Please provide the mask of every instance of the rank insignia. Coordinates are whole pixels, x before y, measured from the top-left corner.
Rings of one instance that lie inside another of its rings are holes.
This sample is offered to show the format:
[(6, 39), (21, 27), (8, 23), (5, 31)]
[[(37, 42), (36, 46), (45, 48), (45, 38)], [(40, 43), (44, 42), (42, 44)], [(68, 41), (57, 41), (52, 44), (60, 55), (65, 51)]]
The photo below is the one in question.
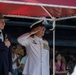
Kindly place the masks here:
[(34, 39), (33, 42), (35, 44), (37, 44)]

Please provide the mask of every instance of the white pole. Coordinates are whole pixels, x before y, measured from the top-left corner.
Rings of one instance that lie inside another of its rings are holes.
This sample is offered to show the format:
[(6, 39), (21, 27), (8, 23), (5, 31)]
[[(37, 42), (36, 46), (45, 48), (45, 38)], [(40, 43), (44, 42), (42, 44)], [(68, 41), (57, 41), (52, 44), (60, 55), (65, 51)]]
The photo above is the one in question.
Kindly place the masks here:
[(53, 17), (44, 6), (41, 6), (44, 11), (53, 19)]
[(53, 33), (53, 75), (55, 75), (55, 23), (56, 21), (54, 19), (53, 24), (53, 30), (54, 28)]
[(76, 18), (76, 15), (72, 15), (74, 16), (69, 16), (58, 18), (56, 18), (56, 21), (64, 20), (68, 19), (72, 19)]
[[(14, 18), (18, 17), (16, 18), (22, 18), (33, 19), (40, 20), (45, 18), (43, 17), (35, 17), (27, 16), (15, 15), (11, 15), (7, 14), (9, 15), (3, 15), (6, 17), (16, 17)], [(46, 20), (53, 21), (53, 19), (47, 18), (44, 19)]]

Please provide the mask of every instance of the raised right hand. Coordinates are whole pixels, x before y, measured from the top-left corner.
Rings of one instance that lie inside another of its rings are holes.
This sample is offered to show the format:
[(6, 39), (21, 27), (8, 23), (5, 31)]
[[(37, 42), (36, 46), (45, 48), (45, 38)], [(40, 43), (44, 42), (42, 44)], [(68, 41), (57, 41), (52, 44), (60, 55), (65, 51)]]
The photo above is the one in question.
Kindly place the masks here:
[(31, 35), (37, 33), (39, 30), (40, 32), (41, 27), (37, 27), (33, 29), (32, 28), (31, 32), (29, 32)]

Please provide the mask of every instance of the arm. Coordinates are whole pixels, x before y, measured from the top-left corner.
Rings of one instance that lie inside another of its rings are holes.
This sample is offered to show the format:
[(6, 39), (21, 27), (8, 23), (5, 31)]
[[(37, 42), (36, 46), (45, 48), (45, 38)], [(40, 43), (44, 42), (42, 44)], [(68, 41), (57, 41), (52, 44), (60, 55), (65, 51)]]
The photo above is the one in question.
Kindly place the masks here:
[(26, 33), (24, 34), (19, 37), (18, 37), (17, 41), (20, 42), (18, 43), (24, 46), (28, 44), (29, 42), (29, 40), (28, 40), (30, 36), (30, 33)]
[(6, 40), (4, 42), (8, 49), (8, 59), (9, 63), (8, 61), (9, 67), (8, 71), (9, 69), (8, 74), (8, 75), (12, 75), (12, 54), (11, 45), (10, 38), (8, 37), (4, 39)]
[(4, 42), (3, 43), (0, 39), (0, 50), (2, 51), (7, 49), (4, 48), (9, 48), (10, 44), (10, 41), (7, 39), (6, 38)]
[(9, 63), (9, 72), (13, 73), (12, 72), (12, 53), (11, 55), (12, 51), (11, 53), (11, 47), (9, 47), (8, 57)]
[(0, 42), (0, 50), (3, 50), (1, 51), (5, 50), (5, 49), (7, 46), (6, 47), (4, 42)]
[(36, 33), (40, 30), (40, 27), (37, 27), (33, 29), (28, 33), (24, 34), (21, 36), (17, 38), (19, 39), (17, 39), (20, 44), (24, 46), (28, 44), (30, 44), (28, 43), (32, 40), (28, 40), (30, 36)]

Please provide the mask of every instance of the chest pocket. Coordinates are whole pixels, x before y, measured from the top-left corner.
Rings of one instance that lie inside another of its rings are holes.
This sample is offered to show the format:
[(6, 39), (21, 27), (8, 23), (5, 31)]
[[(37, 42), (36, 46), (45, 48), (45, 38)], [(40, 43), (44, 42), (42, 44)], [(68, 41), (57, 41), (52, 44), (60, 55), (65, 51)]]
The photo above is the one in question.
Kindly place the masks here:
[(44, 42), (43, 47), (45, 50), (49, 50), (49, 46), (45, 43)]

